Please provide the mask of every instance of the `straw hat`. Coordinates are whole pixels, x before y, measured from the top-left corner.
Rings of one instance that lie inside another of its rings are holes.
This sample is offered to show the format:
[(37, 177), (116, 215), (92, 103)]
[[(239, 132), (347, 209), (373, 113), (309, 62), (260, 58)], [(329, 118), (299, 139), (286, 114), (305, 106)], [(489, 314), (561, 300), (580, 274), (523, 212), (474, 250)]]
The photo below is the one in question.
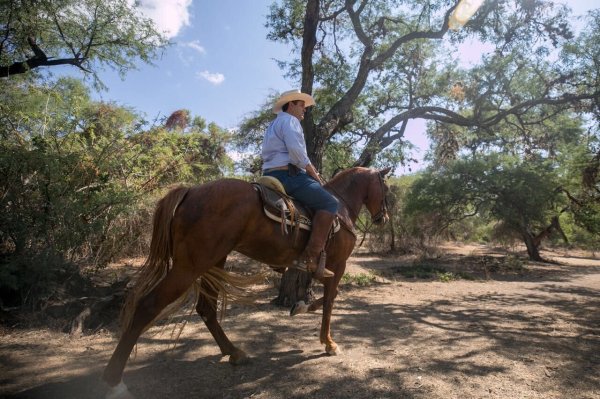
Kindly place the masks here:
[(308, 94), (304, 93), (297, 89), (284, 92), (275, 103), (273, 107), (273, 113), (277, 114), (282, 111), (282, 106), (289, 102), (293, 101), (298, 100), (304, 101), (305, 107), (314, 106), (315, 102), (312, 96)]

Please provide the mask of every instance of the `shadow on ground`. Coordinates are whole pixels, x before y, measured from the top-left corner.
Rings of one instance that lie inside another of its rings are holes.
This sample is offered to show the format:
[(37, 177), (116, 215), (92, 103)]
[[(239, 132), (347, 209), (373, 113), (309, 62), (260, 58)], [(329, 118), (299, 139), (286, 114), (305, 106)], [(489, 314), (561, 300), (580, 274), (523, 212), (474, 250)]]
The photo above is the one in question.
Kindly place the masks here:
[[(473, 292), (456, 288), (440, 294), (433, 286), (419, 299), (411, 298), (413, 287), (424, 280), (403, 277), (393, 270), (412, 265), (407, 259), (356, 256), (354, 262), (374, 272), (388, 272), (393, 279), (363, 287), (346, 284), (335, 306), (332, 322), (333, 337), (345, 350), (341, 356), (331, 357), (324, 354), (318, 339), (321, 314), (311, 314), (288, 318), (288, 310), (270, 305), (267, 298), (255, 306), (234, 305), (223, 321), (223, 327), (233, 341), (254, 356), (249, 364), (233, 367), (221, 355), (198, 315), (176, 317), (162, 324), (169, 330), (177, 322), (187, 319), (194, 332), (184, 334), (171, 351), (163, 350), (172, 340), (169, 333), (158, 336), (144, 335), (139, 342), (144, 354), (128, 364), (124, 378), (133, 394), (140, 398), (185, 398), (194, 397), (227, 399), (324, 398), (403, 398), (412, 399), (491, 396), (492, 388), (497, 390), (510, 385), (511, 390), (494, 397), (595, 397), (600, 391), (600, 287), (577, 285), (574, 281), (600, 272), (597, 258), (586, 267), (563, 264), (525, 263), (523, 270), (483, 274), (481, 256), (452, 254), (431, 262), (450, 271), (476, 273), (483, 281), (463, 283), (477, 285)], [(103, 344), (95, 343), (96, 350), (68, 360), (70, 378), (38, 378), (42, 383), (16, 392), (5, 387), (16, 386), (7, 376), (0, 376), (0, 398), (15, 399), (95, 399), (104, 397), (107, 389), (100, 380), (101, 371), (116, 342), (108, 339)], [(56, 355), (56, 349), (42, 339), (24, 348), (18, 343), (0, 345), (0, 362), (14, 368), (10, 378), (26, 381), (47, 370), (44, 357)], [(24, 349), (40, 357), (37, 365), (13, 355)], [(236, 268), (252, 269), (262, 267), (254, 263), (239, 263)], [(519, 288), (502, 290), (509, 281)], [(276, 291), (272, 289), (263, 296), (272, 298)]]
[[(337, 303), (333, 324), (333, 335), (349, 354), (336, 357), (325, 356), (318, 344), (317, 332), (320, 315), (303, 315), (292, 319), (285, 316), (286, 310), (262, 304), (259, 308), (236, 308), (222, 324), (234, 341), (254, 355), (250, 364), (234, 367), (215, 354), (190, 360), (188, 355), (214, 343), (205, 336), (197, 338), (185, 336), (172, 352), (159, 351), (131, 364), (125, 372), (125, 381), (138, 398), (182, 398), (195, 397), (218, 398), (371, 398), (376, 397), (413, 398), (443, 398), (433, 384), (415, 382), (414, 375), (419, 374), (439, 383), (453, 378), (457, 381), (471, 381), (501, 375), (518, 383), (520, 367), (527, 368), (529, 378), (539, 393), (558, 391), (562, 397), (588, 397), (576, 394), (583, 392), (590, 396), (600, 388), (600, 378), (597, 373), (600, 361), (600, 291), (588, 288), (545, 283), (517, 293), (460, 294), (452, 297), (408, 304), (384, 293), (376, 303), (349, 294)], [(7, 393), (3, 398), (86, 399), (102, 398), (106, 390), (99, 380), (101, 364), (93, 372), (59, 382), (48, 383), (17, 393)], [(352, 289), (358, 294), (363, 290), (407, 289), (405, 283), (396, 287), (386, 285)], [(140, 340), (140, 346), (152, 346), (166, 339), (153, 337)], [(202, 323), (197, 316), (191, 316), (190, 323)], [(256, 311), (264, 315), (258, 322)], [(457, 392), (467, 389), (459, 386)]]

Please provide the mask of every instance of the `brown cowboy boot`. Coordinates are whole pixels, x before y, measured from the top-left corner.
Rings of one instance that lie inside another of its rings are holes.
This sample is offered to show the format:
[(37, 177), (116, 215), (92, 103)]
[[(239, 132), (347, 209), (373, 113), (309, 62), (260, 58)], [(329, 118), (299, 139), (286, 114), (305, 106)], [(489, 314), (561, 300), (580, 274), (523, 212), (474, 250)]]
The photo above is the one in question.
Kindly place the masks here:
[[(312, 226), (310, 238), (304, 251), (296, 265), (296, 268), (313, 273), (317, 272), (316, 278), (324, 278), (333, 277), (334, 273), (324, 267), (324, 248), (331, 228), (336, 215), (326, 211), (320, 210), (315, 213), (312, 222)], [(319, 262), (322, 258), (323, 267), (319, 267)]]

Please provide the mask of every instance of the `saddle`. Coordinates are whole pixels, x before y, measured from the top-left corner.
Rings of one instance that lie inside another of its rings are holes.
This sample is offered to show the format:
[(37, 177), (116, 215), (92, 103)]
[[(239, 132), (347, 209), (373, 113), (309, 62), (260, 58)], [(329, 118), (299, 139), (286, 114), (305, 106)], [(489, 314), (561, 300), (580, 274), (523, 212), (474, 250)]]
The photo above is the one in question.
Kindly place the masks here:
[[(290, 229), (297, 232), (301, 229), (310, 231), (312, 227), (312, 219), (313, 213), (299, 202), (287, 194), (283, 186), (279, 180), (270, 176), (261, 176), (256, 182), (252, 183), (254, 188), (260, 195), (263, 205), (263, 211), (268, 218), (281, 224), (281, 230), (283, 235), (288, 234)], [(339, 220), (336, 218), (333, 225), (333, 229), (332, 233), (339, 231), (340, 227)]]

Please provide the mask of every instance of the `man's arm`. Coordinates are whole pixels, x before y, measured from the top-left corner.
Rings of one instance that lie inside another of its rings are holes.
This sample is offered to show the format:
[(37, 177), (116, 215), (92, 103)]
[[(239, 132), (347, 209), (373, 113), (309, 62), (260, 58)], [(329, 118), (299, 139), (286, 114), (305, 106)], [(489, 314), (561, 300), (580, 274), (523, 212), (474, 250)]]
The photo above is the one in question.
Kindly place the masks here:
[(291, 162), (299, 168), (306, 169), (306, 165), (311, 164), (306, 152), (305, 141), (301, 125), (299, 121), (294, 117), (290, 116), (287, 121), (283, 122), (281, 127), (282, 131), (282, 137), (289, 155)]
[(308, 174), (323, 185), (324, 183), (315, 167), (311, 164), (307, 164), (305, 169), (306, 169), (307, 174)]

